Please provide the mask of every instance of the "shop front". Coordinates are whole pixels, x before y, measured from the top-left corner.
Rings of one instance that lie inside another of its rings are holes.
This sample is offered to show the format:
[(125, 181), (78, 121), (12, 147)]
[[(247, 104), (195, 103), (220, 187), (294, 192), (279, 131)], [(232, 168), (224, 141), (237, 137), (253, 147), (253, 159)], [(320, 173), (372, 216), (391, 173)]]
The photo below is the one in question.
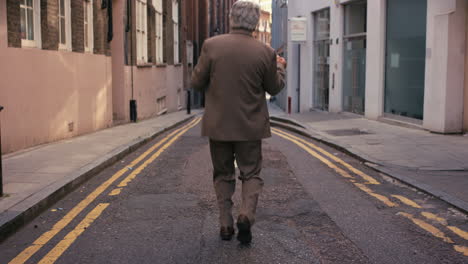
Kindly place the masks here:
[(418, 120), (423, 120), (425, 87), (426, 49), (427, 0), (387, 0), (386, 47), (385, 90), (385, 102), (384, 111), (386, 116), (398, 118), (403, 117)]

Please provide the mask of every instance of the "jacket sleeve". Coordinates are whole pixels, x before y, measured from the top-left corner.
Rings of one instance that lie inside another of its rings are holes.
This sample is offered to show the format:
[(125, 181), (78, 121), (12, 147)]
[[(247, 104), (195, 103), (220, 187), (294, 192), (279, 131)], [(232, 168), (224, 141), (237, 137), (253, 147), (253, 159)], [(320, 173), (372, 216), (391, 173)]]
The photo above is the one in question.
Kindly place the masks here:
[(202, 48), (201, 57), (200, 55), (198, 63), (196, 66), (193, 72), (191, 82), (192, 88), (199, 91), (206, 89), (209, 84), (210, 78), (211, 67), (211, 63), (207, 50), (207, 48), (206, 41)]
[(276, 53), (274, 53), (273, 57), (269, 60), (268, 68), (264, 77), (263, 84), (264, 82), (264, 88), (266, 92), (273, 96), (277, 95), (285, 86), (285, 70), (284, 66), (276, 61)]

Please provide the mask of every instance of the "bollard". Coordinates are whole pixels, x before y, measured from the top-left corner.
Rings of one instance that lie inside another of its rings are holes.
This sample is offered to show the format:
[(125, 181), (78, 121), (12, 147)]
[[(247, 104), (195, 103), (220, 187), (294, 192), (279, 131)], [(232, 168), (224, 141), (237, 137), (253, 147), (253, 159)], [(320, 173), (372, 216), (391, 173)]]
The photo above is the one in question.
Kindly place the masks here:
[[(0, 119), (0, 197), (3, 197), (4, 194), (3, 189), (3, 180), (2, 163), (2, 155), (1, 138), (1, 117)], [(3, 110), (3, 106), (0, 106), (0, 113)]]
[(191, 113), (191, 91), (189, 90), (187, 90), (187, 114), (190, 115)]
[(291, 114), (291, 101), (292, 101), (290, 96), (289, 98), (288, 96), (288, 114)]

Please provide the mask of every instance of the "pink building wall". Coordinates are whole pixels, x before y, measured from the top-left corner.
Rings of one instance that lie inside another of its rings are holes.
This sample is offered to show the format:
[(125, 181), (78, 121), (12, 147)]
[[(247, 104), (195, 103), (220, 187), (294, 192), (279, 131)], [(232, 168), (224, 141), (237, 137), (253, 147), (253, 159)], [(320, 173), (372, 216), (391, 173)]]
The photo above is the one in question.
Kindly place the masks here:
[[(181, 105), (185, 106), (185, 91), (183, 91), (183, 69), (182, 65), (169, 65), (158, 67), (155, 65), (147, 65), (142, 67), (125, 65), (125, 34), (124, 30), (125, 26), (125, 19), (121, 18), (125, 16), (125, 1), (116, 1), (113, 7), (114, 16), (113, 20), (114, 28), (114, 37), (111, 45), (113, 58), (112, 64), (113, 84), (113, 111), (115, 120), (120, 123), (124, 123), (130, 121), (129, 108), (129, 101), (134, 98), (137, 102), (137, 111), (139, 120), (147, 119), (156, 116), (159, 112), (157, 103), (157, 99), (164, 96), (166, 97), (166, 107), (168, 112), (173, 112), (178, 110), (178, 101), (177, 92), (180, 91), (181, 97)], [(132, 70), (133, 72), (133, 81), (132, 78)]]
[(41, 144), (68, 138), (102, 129), (112, 125), (112, 66), (111, 58), (103, 55), (84, 54), (80, 53), (19, 48), (7, 48), (6, 10), (5, 1), (0, 1), (0, 102), (5, 108), (1, 114), (2, 130), (2, 152), (7, 153)]
[(465, 46), (465, 74), (464, 97), (464, 111), (463, 116), (464, 114), (463, 125), (463, 130), (468, 133), (468, 4), (465, 9), (466, 16), (467, 18), (465, 24), (466, 39)]
[[(145, 119), (153, 117), (157, 115), (159, 111), (157, 108), (157, 99), (166, 96), (166, 107), (168, 112), (173, 112), (178, 110), (178, 104), (177, 91), (180, 90), (181, 94), (181, 102), (182, 106), (185, 106), (185, 98), (183, 95), (187, 94), (183, 90), (183, 66), (178, 66), (169, 65), (164, 67), (134, 67), (133, 71), (134, 79), (133, 84), (134, 88), (134, 98), (137, 102), (138, 119)], [(125, 92), (125, 103), (127, 110), (131, 96), (131, 78), (128, 73), (132, 70), (130, 66), (125, 66), (125, 70), (124, 70), (127, 80), (123, 82), (126, 85), (125, 90), (130, 92)]]
[[(2, 130), (2, 152), (7, 153), (92, 132), (112, 126), (114, 122), (119, 123), (129, 122), (129, 102), (132, 97), (132, 80), (131, 75), (132, 67), (124, 64), (124, 19), (125, 1), (114, 1), (114, 38), (111, 44), (112, 58), (101, 55), (59, 51), (7, 47), (6, 2), (0, 1), (0, 104), (6, 108), (1, 114)], [(166, 96), (166, 107), (169, 113), (179, 110), (178, 91), (180, 95), (180, 105), (185, 106), (186, 93), (183, 89), (183, 66), (168, 65), (163, 67), (133, 67), (133, 98), (137, 100), (139, 120), (150, 118), (158, 114), (157, 98)]]

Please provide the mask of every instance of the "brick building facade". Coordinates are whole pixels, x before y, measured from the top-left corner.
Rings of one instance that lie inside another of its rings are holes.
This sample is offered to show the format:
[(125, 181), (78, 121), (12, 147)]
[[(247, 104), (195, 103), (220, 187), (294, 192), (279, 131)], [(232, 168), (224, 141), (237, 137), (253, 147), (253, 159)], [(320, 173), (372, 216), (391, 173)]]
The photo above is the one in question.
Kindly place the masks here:
[[(186, 104), (186, 89), (189, 89), (191, 71), (196, 63), (204, 40), (213, 36), (229, 32), (229, 11), (235, 0), (37, 0), (27, 1), (7, 0), (0, 3), (0, 71), (7, 77), (0, 79), (0, 104), (6, 107), (2, 114), (2, 152), (8, 153), (34, 146), (80, 135), (130, 121), (130, 101), (136, 105), (136, 115), (140, 120), (182, 109)], [(203, 94), (191, 93), (194, 107), (203, 105)]]
[[(107, 30), (108, 30), (106, 21), (108, 18), (106, 9), (101, 8), (101, 1), (83, 0), (76, 0), (72, 1), (68, 0), (63, 2), (69, 4), (71, 12), (70, 20), (72, 35), (72, 52), (84, 53), (84, 18), (83, 14), (84, 2), (92, 1), (93, 9), (94, 31), (94, 54), (103, 54), (110, 55), (110, 46), (106, 41)], [(41, 41), (40, 48), (46, 50), (59, 50), (59, 0), (44, 0), (36, 1), (32, 0), (33, 3), (39, 3), (41, 7), (33, 7), (34, 16), (40, 16), (40, 21)], [(21, 13), (23, 8), (19, 1), (15, 0), (7, 0), (6, 2), (8, 33), (8, 47), (22, 48), (22, 44)], [(34, 8), (38, 8), (37, 12)]]
[(0, 79), (0, 104), (6, 107), (2, 114), (2, 152), (8, 153), (38, 145), (88, 133), (130, 121), (130, 101), (136, 102), (138, 119), (143, 119), (178, 110), (185, 106), (184, 78), (187, 79), (186, 64), (186, 44), (187, 20), (183, 13), (187, 11), (188, 0), (37, 0), (27, 1), (8, 0), (0, 2), (0, 70), (4, 77)]

